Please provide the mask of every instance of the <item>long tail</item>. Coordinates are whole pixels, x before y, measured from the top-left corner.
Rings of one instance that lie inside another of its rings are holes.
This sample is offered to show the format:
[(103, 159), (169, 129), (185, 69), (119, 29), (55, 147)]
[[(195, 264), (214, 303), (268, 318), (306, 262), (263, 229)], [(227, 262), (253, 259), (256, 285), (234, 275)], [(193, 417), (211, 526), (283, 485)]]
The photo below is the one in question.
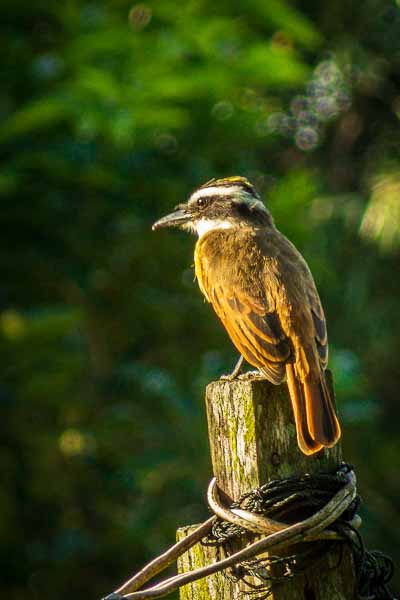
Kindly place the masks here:
[(296, 426), (298, 444), (303, 453), (308, 455), (316, 453), (323, 447), (333, 447), (340, 437), (341, 433), (340, 427), (329, 391), (322, 370), (317, 381), (309, 379), (302, 383), (296, 377), (293, 364), (289, 363), (286, 367), (287, 381), (293, 409)]

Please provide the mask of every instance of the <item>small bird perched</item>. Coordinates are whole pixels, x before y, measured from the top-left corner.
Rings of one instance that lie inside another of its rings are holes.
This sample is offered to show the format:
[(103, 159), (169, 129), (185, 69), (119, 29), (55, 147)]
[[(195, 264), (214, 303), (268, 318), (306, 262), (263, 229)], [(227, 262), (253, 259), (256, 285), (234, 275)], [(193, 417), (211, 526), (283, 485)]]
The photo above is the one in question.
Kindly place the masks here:
[(174, 212), (162, 218), (153, 225), (153, 230), (163, 227), (175, 226), (198, 233), (195, 251), (195, 270), (200, 289), (221, 320), (234, 344), (246, 361), (255, 367), (273, 384), (278, 385), (286, 378), (293, 409), (299, 448), (307, 455), (317, 452), (323, 447), (333, 447), (340, 437), (341, 431), (324, 374), (328, 359), (328, 344), (324, 313), (312, 275), (306, 262), (294, 245), (275, 227), (272, 217), (249, 181), (241, 176), (210, 180), (193, 193), (186, 204), (179, 204)]

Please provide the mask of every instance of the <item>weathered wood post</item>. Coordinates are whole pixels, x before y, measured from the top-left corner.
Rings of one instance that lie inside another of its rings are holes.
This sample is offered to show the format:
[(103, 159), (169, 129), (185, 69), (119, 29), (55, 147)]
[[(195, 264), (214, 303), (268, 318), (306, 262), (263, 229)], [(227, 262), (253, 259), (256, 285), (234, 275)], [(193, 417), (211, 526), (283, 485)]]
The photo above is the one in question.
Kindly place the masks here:
[[(274, 386), (265, 381), (215, 381), (207, 386), (206, 403), (210, 446), (213, 470), (219, 487), (231, 500), (236, 500), (243, 494), (272, 480), (335, 469), (341, 462), (341, 447), (339, 443), (332, 449), (323, 451), (311, 457), (304, 456), (298, 448), (293, 418), (286, 385)], [(350, 548), (344, 543), (336, 545), (312, 567), (294, 578), (281, 582), (274, 587), (271, 598), (275, 600), (353, 600), (356, 596), (356, 580)], [(232, 581), (221, 572), (185, 586), (180, 591), (180, 600), (233, 600), (246, 598), (242, 593), (250, 589), (242, 582)], [(214, 547), (197, 544), (178, 560), (178, 572), (182, 573), (215, 562), (218, 558), (220, 550)], [(188, 526), (177, 530), (178, 540), (186, 536), (196, 526)]]

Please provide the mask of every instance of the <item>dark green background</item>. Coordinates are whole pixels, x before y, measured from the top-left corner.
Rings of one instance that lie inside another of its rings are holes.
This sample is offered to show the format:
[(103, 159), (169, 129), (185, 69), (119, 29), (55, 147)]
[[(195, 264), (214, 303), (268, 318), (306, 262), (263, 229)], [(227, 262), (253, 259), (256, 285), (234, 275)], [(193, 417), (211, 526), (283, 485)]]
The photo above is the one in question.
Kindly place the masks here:
[(283, 232), (302, 250), (312, 269), (326, 310), (346, 460), (355, 464), (363, 503), (363, 535), (367, 544), (399, 557), (399, 429), (400, 155), (400, 11), (395, 1), (378, 0), (322, 2), (167, 0), (134, 5), (123, 0), (66, 2), (3, 0), (0, 44), (2, 67), (0, 94), (1, 197), (0, 396), (2, 434), (0, 508), (2, 595), (6, 600), (99, 598), (173, 541), (175, 528), (207, 517), (204, 493), (211, 474), (203, 403), (204, 385), (230, 368), (237, 356), (219, 322), (199, 294), (191, 266), (194, 240), (180, 232), (151, 233), (151, 223), (211, 177), (241, 174), (255, 182)]

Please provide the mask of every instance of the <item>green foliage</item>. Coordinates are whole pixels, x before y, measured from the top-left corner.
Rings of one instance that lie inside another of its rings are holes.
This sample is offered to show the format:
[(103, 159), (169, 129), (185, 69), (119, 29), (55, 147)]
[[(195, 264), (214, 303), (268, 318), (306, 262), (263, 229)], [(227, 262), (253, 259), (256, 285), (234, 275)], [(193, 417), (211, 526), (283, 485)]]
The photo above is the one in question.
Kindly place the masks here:
[(202, 399), (206, 383), (231, 368), (236, 355), (220, 324), (200, 296), (191, 269), (193, 240), (177, 232), (151, 233), (151, 223), (185, 198), (195, 186), (215, 176), (241, 174), (255, 181), (280, 227), (303, 251), (315, 275), (327, 314), (333, 368), (344, 432), (345, 457), (356, 466), (363, 500), (367, 543), (398, 556), (399, 538), (398, 402), (400, 337), (398, 322), (400, 213), (398, 207), (399, 173), (399, 9), (389, 1), (330, 4), (276, 0), (216, 4), (206, 0), (177, 3), (169, 0), (133, 5), (124, 0), (24, 3), (6, 1), (2, 13), (2, 81), (0, 100), (2, 164), (0, 170), (2, 293), (0, 311), (0, 354), (3, 367), (0, 394), (4, 443), (0, 459), (4, 483), (0, 491), (3, 591), (9, 600), (100, 597), (173, 540), (176, 527), (202, 520), (207, 514), (203, 494), (211, 472)]

